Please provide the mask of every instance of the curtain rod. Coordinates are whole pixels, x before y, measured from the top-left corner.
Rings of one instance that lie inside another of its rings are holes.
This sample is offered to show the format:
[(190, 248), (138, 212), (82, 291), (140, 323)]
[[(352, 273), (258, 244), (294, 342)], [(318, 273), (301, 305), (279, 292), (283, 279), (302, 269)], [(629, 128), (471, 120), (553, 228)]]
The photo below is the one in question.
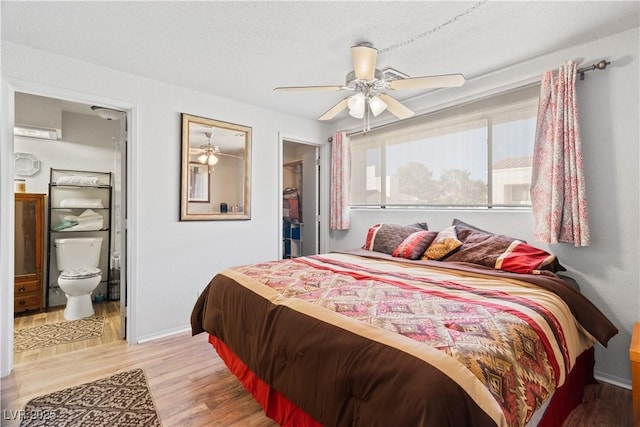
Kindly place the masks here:
[[(584, 80), (584, 73), (589, 71), (598, 70), (605, 70), (611, 63), (603, 59), (597, 63), (590, 66), (578, 68), (575, 73), (580, 75), (580, 80)], [(383, 128), (397, 124), (397, 122), (390, 122), (368, 129), (370, 131)], [(347, 135), (348, 136), (358, 135), (364, 132), (361, 130), (355, 130), (352, 132), (348, 132)], [(407, 120), (416, 119), (424, 116), (430, 113), (426, 113), (421, 115), (415, 116)], [(531, 83), (515, 89), (521, 89), (527, 87), (531, 85)], [(327, 141), (331, 143), (333, 139), (331, 136)]]
[(584, 80), (584, 73), (590, 71), (597, 70), (595, 69), (601, 70), (605, 70), (611, 63), (603, 59), (597, 63), (587, 67), (582, 67), (576, 70), (576, 73), (580, 75), (580, 80)]

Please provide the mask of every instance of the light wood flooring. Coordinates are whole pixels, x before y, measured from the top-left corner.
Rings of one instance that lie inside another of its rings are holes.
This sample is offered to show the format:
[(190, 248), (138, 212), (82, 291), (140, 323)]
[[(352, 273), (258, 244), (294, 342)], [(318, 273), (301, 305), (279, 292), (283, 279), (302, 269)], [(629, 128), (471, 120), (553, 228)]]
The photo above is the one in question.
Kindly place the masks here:
[[(144, 369), (155, 402), (164, 427), (229, 426), (243, 426), (272, 427), (277, 425), (265, 416), (261, 408), (230, 372), (208, 343), (205, 333), (191, 338), (190, 333), (182, 333), (173, 336), (131, 346), (122, 341), (55, 355), (41, 361), (26, 361), (15, 365), (12, 374), (0, 380), (2, 406), (4, 410), (19, 410), (34, 397), (111, 375), (116, 372), (137, 368)], [(609, 426), (622, 427), (631, 426), (631, 391), (607, 384), (589, 387), (585, 403), (573, 412), (565, 427), (590, 426)], [(17, 421), (3, 420), (3, 425), (8, 427), (19, 425)]]
[[(144, 369), (163, 427), (220, 426), (276, 426), (274, 422), (265, 416), (262, 409), (229, 371), (208, 342), (205, 333), (192, 338), (188, 332), (132, 346), (123, 341), (52, 356), (43, 361), (28, 361), (15, 365), (12, 374), (0, 380), (2, 408), (15, 411), (23, 408), (28, 401), (37, 396), (111, 375), (117, 372), (138, 368)], [(3, 420), (3, 426), (18, 426), (19, 422), (11, 420)]]
[[(120, 336), (121, 331), (120, 304), (119, 300), (104, 303), (94, 304), (95, 315), (105, 317), (104, 330), (102, 336), (95, 338), (80, 341), (21, 352), (14, 352), (14, 364), (30, 361), (35, 361), (45, 359), (55, 355), (88, 348), (123, 340)], [(66, 321), (63, 316), (64, 306), (50, 308), (46, 313), (30, 312), (16, 313), (14, 320), (14, 330), (62, 322)]]

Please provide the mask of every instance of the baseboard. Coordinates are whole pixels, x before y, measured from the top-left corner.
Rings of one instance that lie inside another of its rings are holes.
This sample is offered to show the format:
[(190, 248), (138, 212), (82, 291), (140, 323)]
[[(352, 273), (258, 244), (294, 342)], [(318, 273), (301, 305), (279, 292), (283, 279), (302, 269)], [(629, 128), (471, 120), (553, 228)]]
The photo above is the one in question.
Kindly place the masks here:
[(620, 387), (631, 390), (632, 389), (631, 380), (619, 377), (616, 376), (595, 371), (594, 376), (596, 380), (604, 382)]
[(138, 339), (137, 343), (140, 344), (158, 339), (167, 337), (175, 335), (189, 331), (191, 331), (191, 326), (187, 325), (181, 327), (175, 328), (158, 333), (146, 335)]

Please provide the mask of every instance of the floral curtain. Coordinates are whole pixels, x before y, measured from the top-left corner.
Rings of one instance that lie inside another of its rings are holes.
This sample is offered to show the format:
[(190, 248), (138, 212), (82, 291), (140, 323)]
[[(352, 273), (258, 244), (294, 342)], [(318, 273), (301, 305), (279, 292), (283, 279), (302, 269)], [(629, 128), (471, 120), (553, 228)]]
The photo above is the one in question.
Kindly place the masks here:
[(570, 61), (557, 70), (546, 72), (542, 77), (533, 160), (531, 193), (535, 238), (538, 242), (553, 243), (563, 242), (572, 243), (576, 246), (588, 246), (590, 242), (582, 151), (578, 120), (578, 112), (575, 86), (577, 63)]
[(350, 168), (350, 156), (349, 139), (345, 132), (336, 132), (333, 138), (331, 150), (331, 185), (330, 192), (331, 196), (330, 205), (330, 229), (335, 230), (347, 230), (350, 226), (349, 212)]

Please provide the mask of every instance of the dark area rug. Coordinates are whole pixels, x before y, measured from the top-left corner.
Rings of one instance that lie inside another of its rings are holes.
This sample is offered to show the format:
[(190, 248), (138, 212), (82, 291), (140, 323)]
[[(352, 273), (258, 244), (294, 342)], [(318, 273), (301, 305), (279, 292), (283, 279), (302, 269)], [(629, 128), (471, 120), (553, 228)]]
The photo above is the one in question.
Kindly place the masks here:
[(51, 426), (80, 427), (133, 427), (162, 426), (149, 390), (143, 369), (136, 369), (124, 372), (92, 382), (69, 388), (32, 399), (26, 404), (22, 421), (20, 427)]

